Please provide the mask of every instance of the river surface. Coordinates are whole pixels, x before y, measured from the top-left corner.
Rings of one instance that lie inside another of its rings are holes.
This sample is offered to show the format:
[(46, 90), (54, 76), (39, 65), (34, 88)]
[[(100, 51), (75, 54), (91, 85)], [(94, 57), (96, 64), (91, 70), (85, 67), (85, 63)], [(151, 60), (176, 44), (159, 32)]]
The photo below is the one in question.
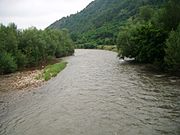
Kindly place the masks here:
[(0, 134), (3, 135), (180, 135), (180, 78), (169, 76), (158, 73), (148, 71), (141, 65), (129, 64), (128, 62), (118, 59), (116, 53), (108, 51), (96, 50), (76, 50), (75, 55), (64, 59), (69, 62), (68, 63), (67, 67), (56, 77), (40, 88), (28, 91), (20, 91), (15, 94), (10, 94), (9, 98), (6, 97), (1, 103), (6, 103), (6, 109), (0, 116)]

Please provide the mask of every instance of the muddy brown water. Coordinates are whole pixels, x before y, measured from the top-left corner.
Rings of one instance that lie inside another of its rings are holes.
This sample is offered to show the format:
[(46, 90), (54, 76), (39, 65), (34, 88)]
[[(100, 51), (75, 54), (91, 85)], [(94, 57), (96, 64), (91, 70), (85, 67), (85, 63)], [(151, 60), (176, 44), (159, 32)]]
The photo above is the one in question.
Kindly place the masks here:
[(0, 134), (3, 135), (180, 135), (180, 91), (179, 78), (151, 72), (145, 70), (139, 65), (133, 65), (118, 59), (116, 53), (107, 51), (97, 50), (76, 50), (75, 55), (64, 59), (68, 62), (68, 66), (56, 77), (40, 88), (28, 91), (8, 92), (10, 93), (1, 94), (1, 106), (0, 121)]

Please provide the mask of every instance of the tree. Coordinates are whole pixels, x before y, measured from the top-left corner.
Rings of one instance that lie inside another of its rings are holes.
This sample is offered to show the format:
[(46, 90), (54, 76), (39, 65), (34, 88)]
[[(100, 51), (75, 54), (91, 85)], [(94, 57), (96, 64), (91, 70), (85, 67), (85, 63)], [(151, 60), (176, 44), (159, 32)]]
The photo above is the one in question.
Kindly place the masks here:
[(117, 44), (118, 44), (117, 47), (120, 53), (119, 56), (125, 57), (134, 58), (137, 56), (138, 50), (138, 45), (139, 44), (135, 43), (134, 39), (136, 38), (137, 32), (137, 28), (140, 27), (141, 24), (137, 23), (133, 22), (135, 21), (129, 20), (127, 24), (121, 28), (119, 34), (118, 33)]
[(58, 53), (58, 57), (60, 57), (70, 55), (74, 53), (74, 50), (73, 43), (69, 36), (68, 31), (64, 30), (38, 30), (34, 27), (21, 31), (17, 29), (16, 24), (12, 23), (7, 26), (0, 25), (0, 74), (9, 73), (16, 71), (17, 69), (21, 69), (25, 67), (32, 67), (37, 66), (46, 62), (50, 59), (49, 58), (55, 57), (56, 53)]
[(180, 21), (180, 0), (169, 0), (166, 4), (164, 10), (160, 19), (160, 22), (163, 22), (164, 26), (165, 29), (169, 31), (173, 30), (177, 30), (176, 29)]
[(10, 73), (16, 71), (17, 67), (16, 60), (14, 56), (16, 54), (18, 47), (17, 29), (16, 25), (12, 23), (10, 24), (6, 27), (2, 25), (0, 27), (0, 71), (1, 75), (3, 73)]
[(166, 32), (165, 32), (161, 29), (159, 29), (155, 27), (150, 23), (138, 24), (132, 24), (128, 27), (123, 28), (123, 29), (119, 34), (118, 43), (118, 47), (120, 51), (120, 55), (123, 57), (125, 56), (127, 57), (134, 58), (137, 60), (136, 61), (144, 63), (153, 63), (157, 61), (161, 63), (163, 63), (165, 53), (164, 50), (164, 43), (167, 36)]
[(165, 58), (165, 62), (167, 66), (168, 69), (173, 70), (175, 71), (180, 70), (180, 25), (179, 23), (178, 29), (175, 31), (171, 31), (171, 32), (168, 39), (167, 38), (165, 51), (166, 55)]
[(148, 21), (151, 19), (154, 13), (152, 8), (148, 5), (146, 6), (144, 6), (140, 7), (139, 16), (141, 20)]
[(5, 52), (1, 52), (0, 55), (0, 74), (7, 73), (11, 73), (16, 71), (17, 69), (17, 65), (15, 60), (13, 56), (9, 53)]
[(136, 57), (137, 61), (145, 63), (153, 63), (157, 61), (161, 63), (163, 63), (164, 55), (165, 55), (164, 48), (164, 43), (167, 36), (166, 32), (163, 31), (165, 30), (159, 29), (150, 24), (145, 24), (147, 25), (143, 25), (137, 29), (138, 32), (136, 34), (134, 40), (135, 43), (138, 44), (138, 53)]

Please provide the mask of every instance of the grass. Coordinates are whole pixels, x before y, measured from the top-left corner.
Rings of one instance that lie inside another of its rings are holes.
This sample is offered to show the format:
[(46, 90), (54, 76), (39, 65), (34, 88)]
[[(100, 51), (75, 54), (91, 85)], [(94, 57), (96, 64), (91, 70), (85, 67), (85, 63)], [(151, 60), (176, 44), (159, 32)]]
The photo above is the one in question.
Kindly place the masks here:
[(58, 76), (56, 75), (60, 72), (66, 67), (67, 63), (68, 62), (62, 62), (58, 63), (51, 65), (46, 66), (44, 70), (43, 76), (45, 81), (48, 81), (49, 80), (53, 77)]
[(67, 63), (68, 62), (63, 62), (62, 60), (62, 62), (51, 65), (46, 66), (44, 69), (43, 74), (40, 75), (35, 78), (38, 79), (44, 79), (46, 81), (50, 80), (51, 78), (57, 76), (58, 73), (60, 72), (66, 67)]

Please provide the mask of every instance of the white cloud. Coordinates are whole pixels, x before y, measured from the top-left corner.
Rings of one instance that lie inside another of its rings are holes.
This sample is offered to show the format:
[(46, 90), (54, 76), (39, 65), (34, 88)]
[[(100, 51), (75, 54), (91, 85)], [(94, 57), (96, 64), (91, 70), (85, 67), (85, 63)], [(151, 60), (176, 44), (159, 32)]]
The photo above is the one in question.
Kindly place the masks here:
[(55, 21), (65, 16), (76, 13), (76, 12), (81, 10), (87, 6), (92, 0), (0, 0), (0, 23), (2, 23), (6, 25), (11, 22), (13, 22), (18, 25), (18, 28), (27, 28), (33, 26), (42, 29), (46, 27)]

